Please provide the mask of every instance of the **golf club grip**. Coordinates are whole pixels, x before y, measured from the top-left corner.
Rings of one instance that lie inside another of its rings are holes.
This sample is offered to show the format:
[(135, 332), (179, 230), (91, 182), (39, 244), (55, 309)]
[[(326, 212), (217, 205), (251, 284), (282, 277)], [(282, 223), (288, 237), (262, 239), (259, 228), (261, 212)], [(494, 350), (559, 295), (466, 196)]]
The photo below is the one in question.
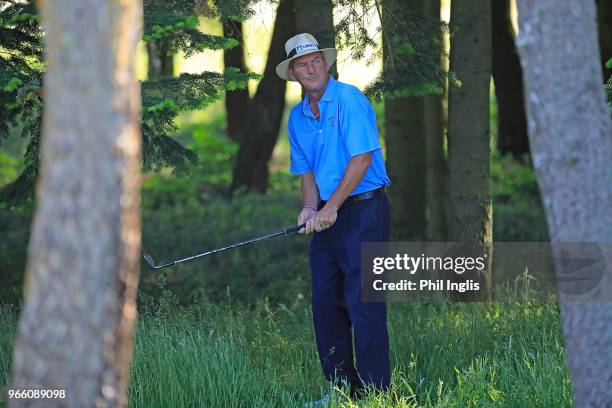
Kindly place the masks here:
[(296, 232), (305, 227), (306, 226), (305, 222), (304, 224), (299, 225), (286, 229), (285, 232), (286, 234)]

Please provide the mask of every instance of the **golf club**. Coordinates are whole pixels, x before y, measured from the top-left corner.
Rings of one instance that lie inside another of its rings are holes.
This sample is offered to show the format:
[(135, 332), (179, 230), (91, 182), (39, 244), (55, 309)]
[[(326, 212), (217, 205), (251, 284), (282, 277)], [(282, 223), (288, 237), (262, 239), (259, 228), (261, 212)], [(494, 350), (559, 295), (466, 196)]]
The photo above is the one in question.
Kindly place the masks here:
[(188, 261), (219, 252), (251, 243), (263, 240), (277, 236), (289, 234), (300, 230), (305, 227), (306, 224), (302, 224), (294, 227), (284, 229), (274, 233), (233, 244), (220, 248), (199, 254), (185, 258), (169, 262), (161, 265), (157, 265), (151, 255), (145, 252), (143, 253), (143, 257), (152, 268), (157, 269), (163, 268), (180, 263)]

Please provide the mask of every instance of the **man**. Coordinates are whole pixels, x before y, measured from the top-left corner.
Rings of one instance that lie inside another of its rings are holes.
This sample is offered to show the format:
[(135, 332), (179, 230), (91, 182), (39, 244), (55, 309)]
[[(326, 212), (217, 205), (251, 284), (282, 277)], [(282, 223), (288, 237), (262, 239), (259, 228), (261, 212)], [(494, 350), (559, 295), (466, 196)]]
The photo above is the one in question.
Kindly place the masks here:
[[(314, 325), (318, 353), (326, 378), (337, 383), (345, 382), (350, 385), (352, 396), (358, 397), (364, 386), (373, 386), (386, 391), (390, 385), (389, 350), (385, 303), (360, 302), (361, 285), (360, 254), (362, 242), (376, 242), (389, 241), (389, 204), (384, 190), (390, 181), (386, 173), (373, 108), (363, 93), (353, 86), (339, 82), (328, 74), (328, 69), (336, 60), (336, 49), (319, 49), (316, 39), (311, 34), (299, 34), (289, 39), (285, 45), (287, 59), (277, 66), (276, 72), (283, 79), (300, 83), (305, 94), (303, 100), (291, 112), (288, 125), (290, 144), (290, 173), (301, 175), (301, 187), (303, 207), (298, 216), (298, 224), (307, 224), (299, 233), (314, 233), (310, 247), (310, 261), (312, 276), (312, 304)], [(350, 327), (354, 330), (356, 366), (353, 362), (353, 338)], [(326, 395), (322, 402), (330, 400)]]

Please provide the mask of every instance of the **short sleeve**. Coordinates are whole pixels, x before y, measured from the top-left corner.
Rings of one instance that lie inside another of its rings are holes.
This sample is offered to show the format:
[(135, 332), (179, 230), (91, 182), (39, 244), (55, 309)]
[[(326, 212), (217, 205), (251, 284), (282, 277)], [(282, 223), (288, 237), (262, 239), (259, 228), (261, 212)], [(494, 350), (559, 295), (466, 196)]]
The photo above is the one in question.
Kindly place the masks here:
[(290, 146), (290, 173), (298, 175), (306, 173), (311, 171), (311, 169), (306, 156), (299, 144), (293, 127), (291, 118), (290, 117), (288, 125), (289, 140)]
[(342, 96), (339, 109), (340, 113), (339, 124), (344, 142), (351, 157), (368, 152), (372, 152), (381, 148), (378, 132), (376, 125), (376, 117), (372, 107), (366, 96), (356, 88)]

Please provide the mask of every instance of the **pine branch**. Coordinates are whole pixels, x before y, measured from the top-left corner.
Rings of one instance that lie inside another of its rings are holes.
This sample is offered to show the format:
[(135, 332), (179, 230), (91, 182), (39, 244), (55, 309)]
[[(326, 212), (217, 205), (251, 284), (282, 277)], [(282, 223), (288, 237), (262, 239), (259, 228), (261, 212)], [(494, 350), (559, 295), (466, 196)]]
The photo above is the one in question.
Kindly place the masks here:
[[(0, 189), (0, 201), (11, 207), (22, 203), (33, 196), (33, 188), (38, 173), (43, 104), (41, 83), (44, 68), (43, 55), (42, 32), (33, 1), (9, 0), (0, 12), (0, 113), (0, 142), (8, 136), (9, 128), (20, 125), (22, 129), (21, 136), (29, 140), (24, 159), (25, 169), (16, 180)], [(157, 171), (166, 166), (172, 166), (177, 173), (186, 173), (197, 161), (197, 156), (170, 136), (177, 128), (174, 120), (181, 111), (204, 109), (211, 103), (221, 98), (225, 89), (237, 89), (246, 88), (248, 79), (261, 79), (257, 74), (244, 73), (234, 68), (228, 68), (224, 73), (204, 72), (200, 74), (183, 74), (175, 78), (165, 78), (158, 81), (147, 81), (142, 83), (142, 102), (143, 170)], [(183, 52), (186, 56), (207, 50), (229, 48), (236, 45), (237, 41), (199, 31), (194, 0), (144, 0), (145, 33), (143, 37), (144, 41), (160, 40), (170, 52)], [(251, 0), (216, 0), (212, 9), (216, 17), (239, 21), (250, 13)]]
[[(452, 84), (457, 84), (453, 76), (444, 72), (440, 64), (440, 59), (445, 53), (441, 39), (443, 34), (448, 33), (448, 25), (422, 11), (409, 8), (402, 1), (356, 0), (334, 0), (335, 10), (341, 10), (345, 17), (336, 24), (336, 35), (338, 48), (350, 49), (352, 57), (356, 59), (363, 59), (369, 48), (372, 52), (371, 60), (386, 57), (385, 71), (366, 87), (366, 94), (373, 99), (380, 99), (384, 96), (390, 98), (405, 96), (421, 96), (434, 93), (440, 94), (448, 77)], [(374, 28), (374, 34), (369, 34), (372, 30), (372, 23), (367, 16), (374, 9), (380, 19), (385, 22)], [(383, 33), (386, 45), (384, 51), (380, 42), (376, 37)]]

